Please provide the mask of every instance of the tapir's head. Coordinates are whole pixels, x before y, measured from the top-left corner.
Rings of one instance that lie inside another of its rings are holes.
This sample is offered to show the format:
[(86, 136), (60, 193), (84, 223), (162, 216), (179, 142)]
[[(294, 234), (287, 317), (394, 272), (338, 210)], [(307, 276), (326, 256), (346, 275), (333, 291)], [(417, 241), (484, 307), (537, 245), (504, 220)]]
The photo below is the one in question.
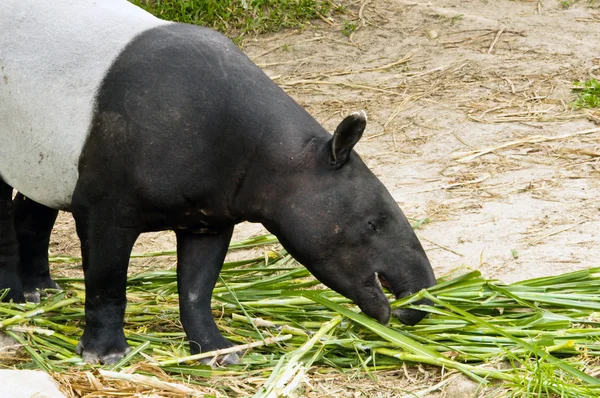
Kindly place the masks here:
[[(268, 216), (261, 220), (269, 230), (275, 234), (289, 253), (305, 266), (324, 284), (352, 300), (368, 315), (385, 324), (390, 319), (391, 308), (382, 290), (382, 285), (388, 288), (399, 298), (432, 286), (436, 283), (432, 268), (424, 251), (411, 226), (390, 193), (353, 150), (367, 125), (365, 112), (349, 115), (339, 125), (332, 136), (309, 139), (301, 153), (294, 154), (293, 166), (269, 176), (277, 181), (269, 188), (274, 191), (265, 206), (269, 207)], [(426, 313), (406, 309), (394, 312), (401, 322), (412, 325), (420, 321)]]

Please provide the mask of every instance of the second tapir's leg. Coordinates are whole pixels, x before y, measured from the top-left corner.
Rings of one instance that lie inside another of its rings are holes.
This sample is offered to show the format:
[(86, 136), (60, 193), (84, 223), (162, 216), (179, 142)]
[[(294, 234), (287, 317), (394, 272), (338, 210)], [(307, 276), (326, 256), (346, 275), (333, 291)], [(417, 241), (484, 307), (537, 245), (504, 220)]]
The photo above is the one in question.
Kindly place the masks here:
[[(176, 231), (177, 239), (178, 259), (177, 272), (181, 320), (189, 341), (191, 354), (195, 354), (228, 347), (232, 344), (224, 338), (218, 329), (211, 312), (211, 302), (212, 292), (219, 275), (233, 231), (233, 226), (227, 228), (216, 234), (195, 234), (183, 231)], [(235, 354), (230, 354), (219, 359), (220, 364), (232, 364), (239, 363), (239, 357)]]
[(19, 271), (25, 297), (29, 301), (40, 302), (40, 292), (36, 289), (53, 288), (58, 289), (59, 287), (51, 278), (49, 270), (48, 257), (48, 250), (52, 228), (58, 215), (58, 211), (42, 205), (18, 193), (13, 201), (14, 205), (16, 234), (19, 245), (20, 263)]
[(25, 301), (18, 272), (19, 258), (19, 253), (18, 244), (15, 232), (12, 195), (13, 188), (0, 179), (0, 289), (10, 288), (5, 300), (12, 299), (19, 302)]
[(83, 265), (86, 286), (85, 317), (86, 322), (83, 335), (75, 351), (87, 362), (110, 364), (115, 363), (130, 350), (123, 331), (123, 323), (126, 304), (126, 292), (127, 272), (131, 250), (139, 234), (137, 230), (128, 227), (126, 222), (131, 214), (127, 210), (103, 201), (92, 205), (83, 204), (79, 194), (78, 199), (74, 195), (73, 210), (78, 234), (81, 241)]

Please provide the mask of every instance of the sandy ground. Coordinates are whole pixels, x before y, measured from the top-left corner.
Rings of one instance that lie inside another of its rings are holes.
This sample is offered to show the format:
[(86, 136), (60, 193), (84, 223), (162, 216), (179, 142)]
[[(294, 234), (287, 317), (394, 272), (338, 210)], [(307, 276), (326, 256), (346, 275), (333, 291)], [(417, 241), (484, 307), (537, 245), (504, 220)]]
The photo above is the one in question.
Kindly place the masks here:
[[(478, 268), (485, 277), (496, 277), (508, 282), (596, 266), (600, 256), (598, 212), (600, 208), (600, 112), (573, 111), (569, 105), (575, 98), (571, 91), (573, 81), (600, 75), (600, 6), (597, 2), (544, 0), (390, 1), (351, 1), (346, 12), (324, 21), (313, 22), (305, 31), (274, 34), (246, 40), (243, 50), (330, 131), (350, 112), (365, 109), (370, 117), (365, 137), (356, 149), (392, 193), (412, 221), (427, 220), (417, 231), (438, 275)], [(364, 379), (362, 388), (328, 387), (325, 383), (316, 395), (336, 392), (336, 396), (401, 396), (401, 391), (418, 390), (440, 378), (424, 381), (423, 372), (416, 371), (410, 380), (399, 371), (395, 388), (390, 388), (390, 376), (375, 382)], [(61, 215), (51, 250), (53, 254), (78, 254), (78, 246), (70, 215)], [(173, 235), (162, 233), (141, 237), (135, 251), (173, 249)], [(173, 267), (175, 260), (144, 260), (135, 267)], [(236, 230), (236, 239), (261, 232), (261, 227), (244, 224)], [(343, 34), (344, 19), (358, 28), (349, 38)], [(458, 389), (433, 392), (437, 396), (462, 396)]]

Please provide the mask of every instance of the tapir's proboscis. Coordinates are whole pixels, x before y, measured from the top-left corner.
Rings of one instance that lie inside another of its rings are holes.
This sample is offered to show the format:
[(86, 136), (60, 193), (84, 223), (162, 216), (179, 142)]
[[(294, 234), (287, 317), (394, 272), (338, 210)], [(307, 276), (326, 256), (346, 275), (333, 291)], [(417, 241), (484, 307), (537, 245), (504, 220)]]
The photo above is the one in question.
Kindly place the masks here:
[[(392, 312), (381, 283), (399, 298), (435, 285), (435, 277), (424, 250), (395, 200), (353, 149), (363, 134), (367, 120), (364, 111), (346, 116), (331, 135), (227, 38), (211, 29), (162, 21), (124, 0), (3, 0), (0, 9), (0, 288), (9, 288), (7, 299), (40, 301), (40, 289), (58, 287), (49, 274), (48, 248), (51, 231), (59, 209), (72, 212), (81, 243), (86, 292), (85, 328), (76, 351), (88, 362), (114, 363), (129, 351), (123, 330), (128, 262), (132, 247), (141, 232), (175, 230), (177, 241), (177, 271), (181, 318), (193, 354), (231, 346), (220, 333), (211, 314), (211, 295), (227, 251), (235, 224), (246, 221), (261, 223), (281, 241), (283, 247), (325, 285), (354, 301), (364, 313), (386, 324)], [(416, 309), (397, 310), (395, 314), (405, 325), (418, 323), (426, 313)], [(231, 354), (220, 362), (235, 363), (239, 358)]]

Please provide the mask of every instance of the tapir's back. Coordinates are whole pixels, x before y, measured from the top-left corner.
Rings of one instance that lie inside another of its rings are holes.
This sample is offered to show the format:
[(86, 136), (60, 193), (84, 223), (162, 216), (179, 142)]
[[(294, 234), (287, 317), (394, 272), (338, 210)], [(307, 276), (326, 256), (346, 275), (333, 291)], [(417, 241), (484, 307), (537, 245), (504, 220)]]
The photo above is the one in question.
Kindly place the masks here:
[(77, 179), (78, 158), (90, 128), (96, 93), (108, 69), (125, 46), (138, 34), (159, 25), (168, 23), (154, 17), (124, 0), (2, 0), (0, 7), (0, 177), (27, 196), (50, 207), (68, 208)]

